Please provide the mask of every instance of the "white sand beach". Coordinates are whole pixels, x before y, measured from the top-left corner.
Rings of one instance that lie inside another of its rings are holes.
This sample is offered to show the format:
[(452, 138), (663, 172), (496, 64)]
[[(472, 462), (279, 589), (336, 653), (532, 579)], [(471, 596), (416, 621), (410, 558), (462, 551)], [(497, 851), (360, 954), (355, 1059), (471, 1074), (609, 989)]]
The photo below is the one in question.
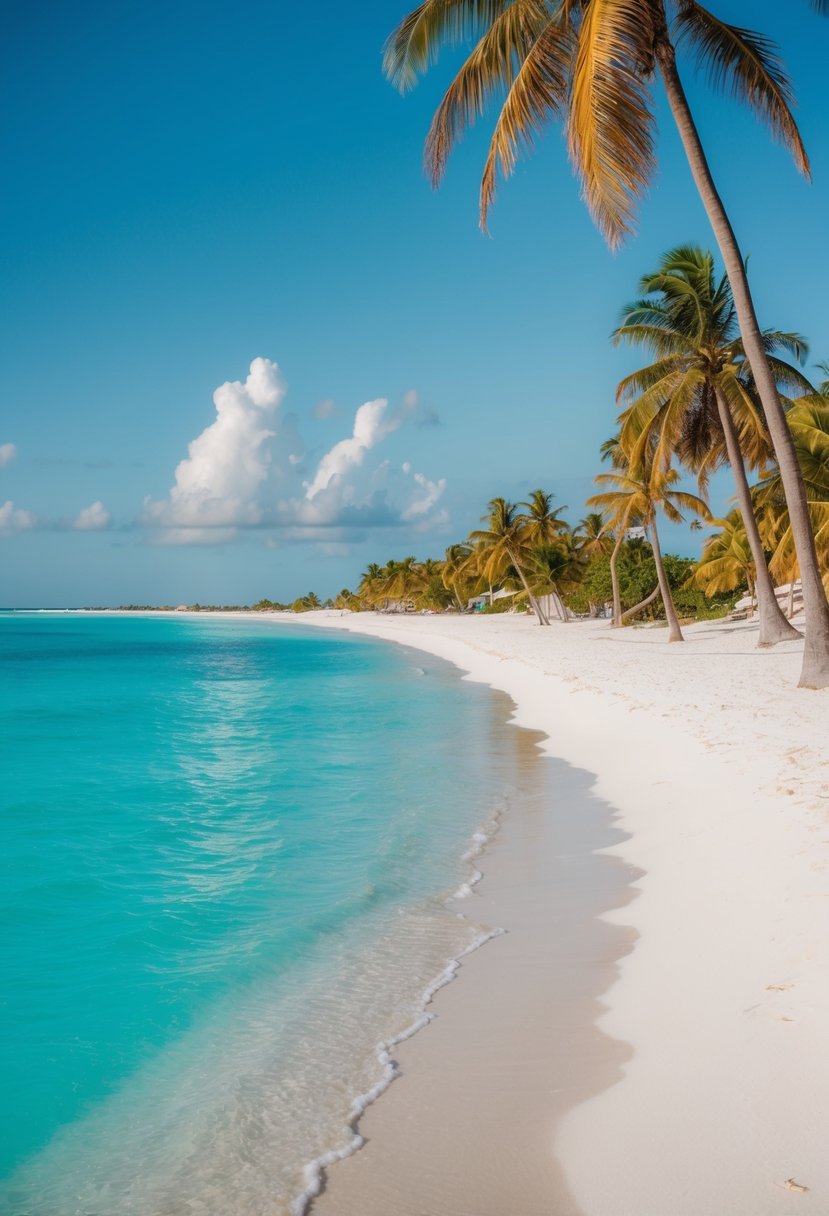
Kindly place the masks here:
[[(529, 908), (544, 882), (545, 847), (534, 828), (503, 825), (503, 843), (484, 858), (472, 916), (490, 917), (488, 879), (512, 922), (509, 933), (469, 958), (456, 982), (436, 995), (434, 1024), (397, 1052), (403, 1076), (364, 1117), (365, 1149), (332, 1169), (315, 1213), (399, 1216), (536, 1216), (709, 1216), (757, 1216), (829, 1212), (829, 1035), (829, 698), (796, 689), (800, 642), (760, 653), (753, 623), (702, 623), (687, 628), (685, 644), (668, 646), (663, 629), (610, 630), (606, 622), (578, 622), (541, 629), (525, 616), (390, 616), (317, 612), (292, 620), (381, 637), (439, 655), (513, 698), (517, 723), (544, 733), (544, 749), (584, 773), (594, 796), (616, 809), (617, 838), (609, 850), (637, 892), (601, 918), (615, 928), (606, 940), (594, 934), (589, 949), (603, 974), (572, 1003), (567, 1049), (557, 1051), (544, 1002), (565, 1003), (556, 976)], [(469, 1068), (462, 1103), (446, 1106), (448, 1062)], [(516, 1156), (503, 1129), (521, 1118), (536, 1130), (531, 1144)], [(445, 1146), (429, 1168), (404, 1146), (430, 1143)], [(486, 1105), (482, 1140), (463, 1124), (463, 1113)], [(502, 1010), (486, 1024), (471, 1014), (475, 1008)], [(474, 1071), (484, 1052), (498, 1065)], [(571, 908), (570, 932), (581, 941)]]

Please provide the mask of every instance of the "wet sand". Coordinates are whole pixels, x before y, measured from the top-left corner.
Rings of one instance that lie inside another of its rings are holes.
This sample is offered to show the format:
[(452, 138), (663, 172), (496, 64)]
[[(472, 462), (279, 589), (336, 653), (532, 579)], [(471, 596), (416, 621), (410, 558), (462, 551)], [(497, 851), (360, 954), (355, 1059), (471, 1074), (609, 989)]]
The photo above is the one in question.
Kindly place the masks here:
[(595, 1023), (603, 1008), (600, 998), (615, 980), (619, 960), (633, 947), (633, 931), (600, 920), (601, 913), (624, 906), (634, 894), (630, 884), (639, 874), (620, 860), (597, 852), (625, 839), (613, 822), (613, 809), (590, 793), (592, 776), (539, 753), (537, 733), (519, 731), (526, 757), (519, 804), (511, 806), (478, 864), (484, 876), (472, 896), (456, 903), (467, 917), (507, 931), (464, 960), (458, 980), (438, 993), (432, 1007), (436, 1020), (394, 1052), (402, 1074), (387, 1093), (364, 1114), (359, 1126), (368, 1143), (355, 1155), (330, 1168), (324, 1192), (311, 1207), (316, 1216), (557, 1216), (579, 1216), (580, 1208), (569, 1193), (555, 1154), (556, 1127), (564, 1112), (618, 1081), (630, 1047), (605, 1035)]

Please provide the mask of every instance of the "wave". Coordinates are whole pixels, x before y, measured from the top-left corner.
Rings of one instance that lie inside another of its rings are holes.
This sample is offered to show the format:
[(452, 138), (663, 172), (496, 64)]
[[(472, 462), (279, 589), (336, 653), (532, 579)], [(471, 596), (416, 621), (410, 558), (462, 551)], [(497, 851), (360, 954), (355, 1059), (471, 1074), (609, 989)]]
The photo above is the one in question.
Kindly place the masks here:
[[(291, 1203), (291, 1216), (307, 1216), (314, 1199), (319, 1196), (323, 1188), (327, 1171), (334, 1165), (358, 1152), (366, 1142), (359, 1131), (359, 1123), (366, 1110), (384, 1094), (401, 1072), (391, 1053), (394, 1048), (408, 1040), (432, 1022), (436, 1015), (429, 1008), (438, 992), (458, 976), (463, 959), (506, 931), (503, 927), (495, 927), (484, 931), (468, 946), (448, 962), (439, 974), (423, 991), (413, 1022), (400, 1032), (377, 1046), (377, 1059), (381, 1069), (381, 1077), (372, 1087), (354, 1099), (346, 1124), (349, 1140), (344, 1146), (327, 1150), (308, 1163), (303, 1169), (304, 1187)], [(462, 861), (471, 861), (481, 855), (499, 826), (501, 814), (498, 810), (485, 828), (473, 834), (473, 846), (462, 855)], [(474, 866), (471, 875), (449, 898), (455, 900), (469, 897), (484, 874)]]

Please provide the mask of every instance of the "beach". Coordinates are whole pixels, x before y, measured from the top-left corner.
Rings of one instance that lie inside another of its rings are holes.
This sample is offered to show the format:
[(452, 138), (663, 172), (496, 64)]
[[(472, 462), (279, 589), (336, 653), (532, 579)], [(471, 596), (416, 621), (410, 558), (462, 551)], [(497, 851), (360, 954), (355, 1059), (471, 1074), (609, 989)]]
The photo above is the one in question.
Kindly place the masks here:
[[(611, 632), (606, 622), (577, 622), (541, 629), (524, 616), (394, 616), (329, 612), (302, 614), (302, 623), (369, 634), (436, 654), (512, 698), (515, 722), (541, 734), (541, 747), (569, 767), (607, 809), (601, 830), (612, 824), (616, 839), (602, 848), (625, 872), (629, 893), (597, 917), (616, 934), (592, 940), (577, 919), (567, 926), (600, 974), (579, 978), (570, 1007), (582, 1021), (568, 1029), (569, 1055), (554, 1040), (568, 999), (538, 980), (551, 961), (521, 908), (550, 909), (550, 893), (539, 887), (539, 868), (553, 853), (507, 822), (481, 864), (484, 875), (467, 914), (512, 917), (512, 930), (465, 961), (458, 981), (435, 995), (433, 1025), (395, 1051), (402, 1076), (359, 1125), (369, 1144), (332, 1170), (314, 1212), (484, 1215), (513, 1211), (600, 1216), (755, 1216), (829, 1210), (829, 1162), (825, 1149), (829, 1064), (825, 1028), (829, 1004), (829, 769), (826, 695), (796, 689), (800, 642), (758, 652), (754, 623), (708, 622), (687, 627), (685, 644), (668, 646), (662, 628)], [(536, 1129), (532, 1144), (523, 1154), (502, 1151), (514, 1122)], [(502, 1016), (483, 1027), (473, 1011), (501, 1001), (509, 983), (511, 995)], [(446, 1148), (427, 1168), (416, 1149), (430, 1143)], [(522, 847), (529, 877), (525, 900), (516, 889)], [(507, 939), (517, 939), (515, 960), (507, 958)], [(464, 1079), (461, 1098), (448, 1061)], [(563, 1080), (554, 1084), (557, 1049)], [(539, 1067), (552, 1070), (539, 1087)], [(484, 1113), (464, 1124), (464, 1112)]]

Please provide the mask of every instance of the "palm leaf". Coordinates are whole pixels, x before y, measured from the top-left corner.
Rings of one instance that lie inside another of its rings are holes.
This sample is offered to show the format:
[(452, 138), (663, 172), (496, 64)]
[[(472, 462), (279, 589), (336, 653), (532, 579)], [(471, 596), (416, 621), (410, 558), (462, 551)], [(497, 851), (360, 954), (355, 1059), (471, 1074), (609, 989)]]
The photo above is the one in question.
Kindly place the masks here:
[(511, 176), (520, 153), (531, 151), (535, 138), (550, 118), (563, 112), (567, 94), (568, 79), (574, 48), (574, 31), (561, 11), (552, 19), (548, 19), (526, 54), (511, 84), (495, 125), (483, 171), (480, 190), (480, 225), (486, 231), (488, 212), (495, 198), (498, 169), (504, 178)]
[(748, 104), (769, 127), (773, 134), (790, 150), (798, 167), (806, 176), (810, 176), (809, 160), (791, 109), (794, 102), (791, 83), (774, 42), (759, 33), (728, 24), (716, 17), (695, 0), (683, 0), (677, 19), (682, 36), (697, 49), (698, 64), (707, 67), (711, 84)]
[(650, 181), (654, 168), (654, 121), (650, 91), (645, 81), (652, 71), (652, 48), (655, 44), (654, 10), (659, 6), (643, 5), (635, 0), (593, 0), (584, 11), (573, 74), (568, 130), (570, 153), (583, 185), (583, 195), (595, 222), (614, 249), (633, 231), (635, 210)]
[(439, 50), (442, 43), (453, 45), (472, 37), (490, 25), (512, 0), (426, 0), (406, 16), (384, 44), (383, 69), (389, 81), (403, 93), (414, 87), (418, 76), (437, 60)]
[(434, 116), (425, 146), (424, 165), (434, 187), (438, 186), (453, 148), (463, 132), (482, 114), (492, 93), (509, 87), (547, 19), (542, 0), (513, 0), (495, 19), (454, 78)]

